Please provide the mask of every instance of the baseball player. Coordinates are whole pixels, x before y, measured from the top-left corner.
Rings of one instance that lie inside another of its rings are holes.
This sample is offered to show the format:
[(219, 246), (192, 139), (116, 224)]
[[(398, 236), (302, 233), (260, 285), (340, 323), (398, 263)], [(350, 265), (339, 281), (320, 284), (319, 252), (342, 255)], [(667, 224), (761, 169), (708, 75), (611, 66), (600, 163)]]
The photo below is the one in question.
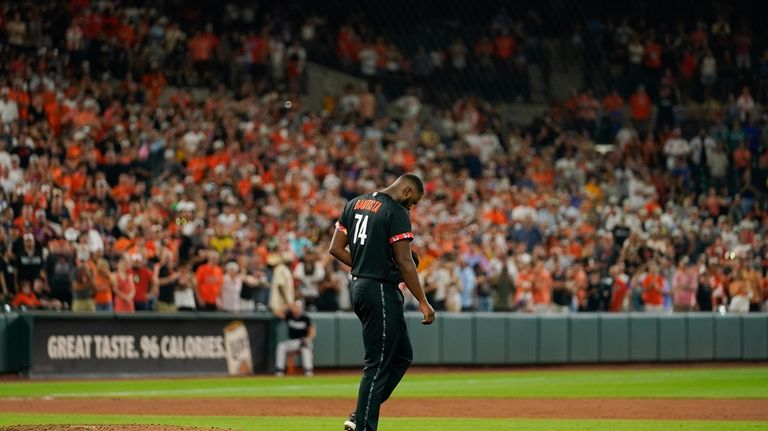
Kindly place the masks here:
[(330, 246), (329, 253), (351, 268), (352, 280), (350, 286), (354, 310), (362, 324), (365, 355), (363, 373), (359, 388), (356, 409), (344, 423), (345, 431), (375, 431), (378, 424), (380, 405), (387, 400), (404, 375), (412, 360), (413, 354), (403, 313), (403, 296), (397, 285), (402, 281), (415, 297), (423, 314), (422, 324), (430, 325), (435, 320), (435, 312), (424, 294), (410, 248), (410, 242), (413, 238), (408, 210), (420, 201), (425, 190), (421, 178), (407, 173), (381, 191), (356, 197), (348, 202), (337, 224)]

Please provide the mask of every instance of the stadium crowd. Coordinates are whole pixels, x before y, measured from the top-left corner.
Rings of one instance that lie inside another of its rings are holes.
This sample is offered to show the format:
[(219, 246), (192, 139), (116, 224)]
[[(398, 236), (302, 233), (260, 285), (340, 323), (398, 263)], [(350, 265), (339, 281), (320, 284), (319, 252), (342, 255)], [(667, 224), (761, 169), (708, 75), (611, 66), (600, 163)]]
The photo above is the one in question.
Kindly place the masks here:
[[(427, 106), (417, 85), (390, 101), (385, 93), (350, 87), (320, 112), (302, 107), (302, 69), (314, 46), (305, 27), (298, 33), (263, 29), (249, 50), (241, 50), (208, 25), (187, 33), (176, 20), (149, 9), (119, 7), (107, 2), (69, 1), (67, 10), (34, 3), (19, 9), (4, 5), (0, 17), (3, 39), (0, 66), (0, 293), (11, 307), (131, 312), (137, 310), (271, 310), (279, 314), (298, 297), (320, 312), (349, 308), (346, 271), (326, 253), (334, 222), (348, 199), (386, 184), (402, 172), (417, 172), (426, 182), (425, 199), (411, 211), (424, 286), (438, 311), (507, 310), (538, 312), (593, 311), (758, 311), (768, 300), (768, 118), (752, 92), (763, 93), (763, 81), (742, 77), (735, 82), (743, 88), (736, 98), (722, 92), (720, 74), (701, 88), (701, 100), (677, 107), (687, 93), (680, 68), (657, 75), (641, 72), (630, 97), (617, 90), (599, 100), (589, 89), (551, 107), (544, 116), (525, 128), (511, 127), (497, 107), (478, 97), (455, 97), (447, 108)], [(681, 52), (704, 53), (693, 71), (703, 73), (710, 49), (696, 51), (697, 33), (685, 35)], [(204, 98), (197, 97), (192, 87), (211, 82)], [(716, 41), (715, 25), (695, 27)], [(595, 139), (603, 130), (613, 144), (597, 145)], [(262, 64), (251, 55), (262, 51)]]

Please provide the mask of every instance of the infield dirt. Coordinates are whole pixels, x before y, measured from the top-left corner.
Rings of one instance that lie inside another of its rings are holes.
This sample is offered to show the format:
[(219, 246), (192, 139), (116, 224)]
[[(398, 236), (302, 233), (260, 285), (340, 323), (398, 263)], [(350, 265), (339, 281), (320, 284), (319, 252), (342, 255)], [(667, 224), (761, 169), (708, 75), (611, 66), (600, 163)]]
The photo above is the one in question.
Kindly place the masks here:
[[(434, 398), (428, 399), (394, 398), (382, 405), (382, 415), (392, 417), (426, 417), (588, 419), (719, 420), (741, 420), (768, 421), (768, 399), (647, 399), (601, 398), (576, 399), (566, 398)], [(156, 399), (90, 398), (30, 399), (0, 399), (0, 412), (21, 413), (156, 415), (239, 416), (332, 416), (345, 417), (354, 407), (354, 399), (344, 398), (160, 398)], [(66, 428), (66, 430), (87, 430), (110, 431), (110, 428)], [(178, 428), (160, 427), (151, 431), (165, 431)], [(33, 429), (17, 427), (12, 429), (25, 430)]]

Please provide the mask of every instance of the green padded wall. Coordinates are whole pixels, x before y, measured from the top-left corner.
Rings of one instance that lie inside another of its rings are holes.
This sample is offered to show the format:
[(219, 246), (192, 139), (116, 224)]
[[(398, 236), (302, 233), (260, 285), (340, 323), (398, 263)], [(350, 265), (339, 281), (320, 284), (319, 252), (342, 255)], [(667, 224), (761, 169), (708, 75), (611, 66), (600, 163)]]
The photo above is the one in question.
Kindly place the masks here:
[(473, 340), (474, 330), (474, 317), (472, 313), (441, 313), (438, 318), (442, 320), (440, 329), (441, 339), (441, 359), (444, 364), (474, 364), (474, 344)]
[(336, 346), (337, 350), (337, 365), (344, 366), (362, 367), (365, 355), (362, 334), (362, 326), (356, 315), (352, 313), (341, 313), (337, 315), (337, 338), (338, 342)]
[(475, 315), (474, 334), (474, 342), (475, 362), (479, 364), (503, 364), (506, 360), (507, 325), (503, 316), (491, 313), (478, 313)]
[(443, 318), (447, 315), (441, 313), (435, 321), (430, 325), (424, 325), (420, 323), (423, 318), (422, 313), (412, 313), (410, 312), (406, 314), (406, 320), (408, 331), (414, 354), (414, 359), (413, 363), (419, 365), (432, 365), (441, 363), (441, 351), (440, 347), (441, 340), (440, 336)]
[(686, 359), (687, 350), (686, 339), (686, 320), (685, 316), (677, 315), (658, 315), (659, 335), (659, 361), (682, 361)]
[(574, 314), (569, 316), (569, 362), (596, 362), (599, 358), (599, 331), (598, 316), (593, 314)]
[(338, 361), (338, 352), (336, 347), (338, 343), (337, 335), (337, 319), (334, 313), (310, 313), (309, 315), (317, 329), (317, 333), (313, 347), (315, 367), (336, 366)]
[(714, 359), (714, 322), (712, 313), (686, 313), (687, 325), (687, 360), (710, 360)]
[(757, 315), (751, 314), (742, 317), (742, 359), (747, 360), (763, 360), (768, 359), (768, 315), (764, 314)]
[(568, 318), (564, 316), (539, 316), (539, 328), (540, 334), (538, 359), (540, 363), (563, 363), (568, 361), (569, 348), (568, 327)]
[(600, 344), (599, 360), (602, 362), (623, 362), (629, 360), (630, 339), (629, 336), (629, 321), (625, 315), (621, 315), (601, 314), (599, 319), (600, 325)]
[(639, 313), (631, 313), (629, 320), (630, 342), (630, 361), (658, 361), (658, 335), (658, 320), (656, 316)]
[(514, 364), (532, 364), (537, 363), (538, 357), (539, 329), (537, 319), (533, 317), (516, 314), (508, 314), (506, 318), (507, 329), (506, 356), (507, 363)]
[(741, 329), (741, 316), (735, 315), (727, 315), (725, 316), (717, 316), (715, 319), (715, 356), (717, 360), (730, 359), (741, 359), (742, 350)]

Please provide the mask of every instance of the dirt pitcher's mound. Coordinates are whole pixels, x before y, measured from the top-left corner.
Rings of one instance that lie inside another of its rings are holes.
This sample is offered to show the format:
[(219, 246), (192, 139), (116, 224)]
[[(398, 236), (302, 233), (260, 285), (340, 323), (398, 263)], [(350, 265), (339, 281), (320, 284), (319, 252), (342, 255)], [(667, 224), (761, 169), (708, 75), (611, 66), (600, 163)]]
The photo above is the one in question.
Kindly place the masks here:
[(199, 428), (164, 425), (122, 425), (114, 424), (112, 425), (21, 425), (0, 427), (0, 431), (223, 431), (222, 429), (212, 428)]

